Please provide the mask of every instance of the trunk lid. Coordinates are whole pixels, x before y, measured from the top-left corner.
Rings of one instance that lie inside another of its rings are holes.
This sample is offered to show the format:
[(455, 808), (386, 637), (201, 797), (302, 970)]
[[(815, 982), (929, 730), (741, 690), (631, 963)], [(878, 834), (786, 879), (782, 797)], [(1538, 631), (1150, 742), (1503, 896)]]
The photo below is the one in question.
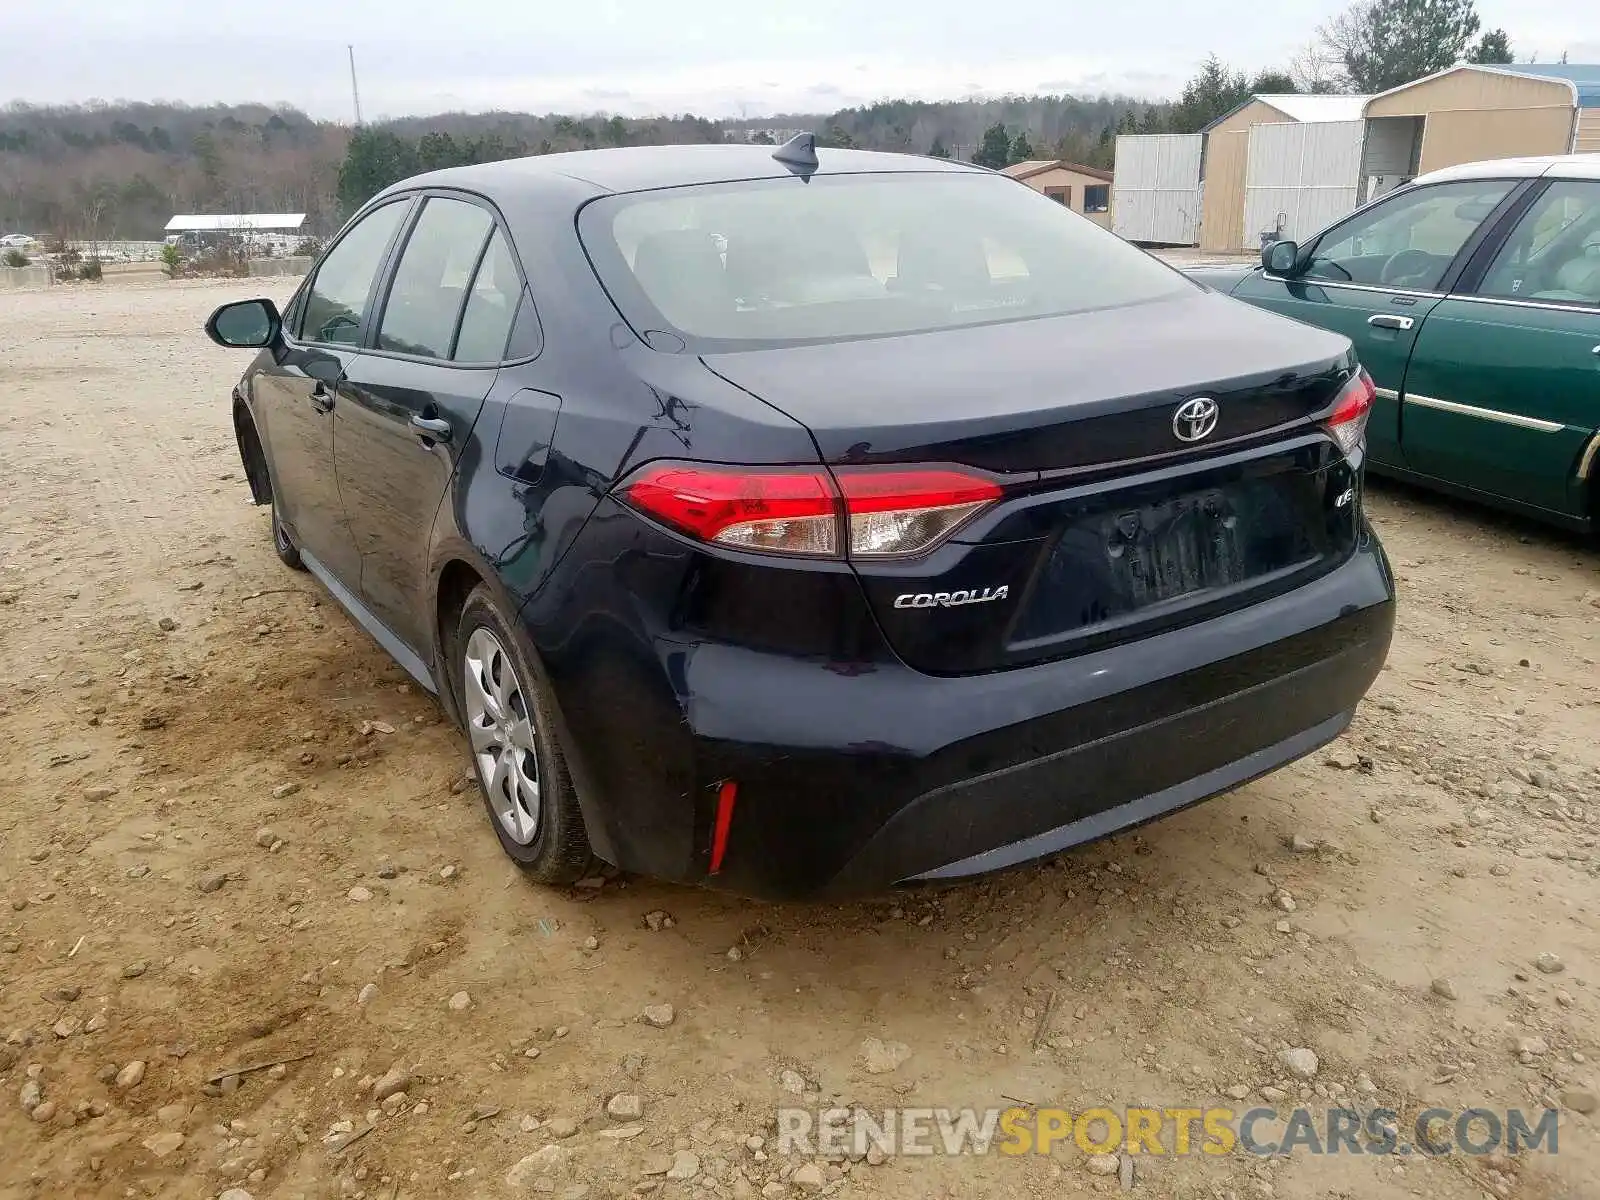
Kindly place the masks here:
[[(888, 641), (909, 665), (935, 674), (980, 672), (1070, 655), (1218, 614), (1297, 585), (1343, 561), (1355, 548), (1359, 527), (1358, 473), (1319, 426), (1351, 370), (1347, 340), (1198, 290), (1170, 300), (1091, 313), (910, 336), (706, 356), (710, 369), (806, 425), (828, 464), (957, 463), (993, 474), (1006, 495), (929, 554), (910, 561), (852, 561)], [(1174, 418), (1180, 405), (1199, 396), (1217, 401), (1215, 429), (1194, 444), (1179, 439)]]
[(1207, 447), (1304, 422), (1329, 403), (1350, 344), (1346, 339), (1212, 293), (1195, 290), (1170, 299), (1107, 310), (913, 335), (705, 356), (710, 369), (796, 419), (811, 431), (826, 462), (952, 461), (1004, 474), (1096, 468), (1187, 451), (1173, 435), (1173, 410), (1182, 400), (1205, 394), (1218, 400), (1222, 415)]

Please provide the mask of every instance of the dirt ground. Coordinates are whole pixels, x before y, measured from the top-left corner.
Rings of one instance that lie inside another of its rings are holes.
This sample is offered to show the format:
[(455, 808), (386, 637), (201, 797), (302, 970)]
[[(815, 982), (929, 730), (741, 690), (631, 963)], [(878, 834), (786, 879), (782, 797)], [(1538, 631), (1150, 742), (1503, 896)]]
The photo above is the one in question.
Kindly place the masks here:
[[(1000, 877), (840, 906), (768, 907), (627, 877), (564, 891), (531, 886), (498, 852), (456, 735), (431, 701), (308, 578), (280, 567), (237, 463), (225, 399), (245, 360), (213, 348), (199, 331), (208, 310), (260, 283), (158, 283), (0, 295), (0, 1196), (312, 1197), (691, 1196), (1049, 1197), (1122, 1192), (1173, 1198), (1595, 1197), (1600, 1191), (1594, 1103), (1600, 1070), (1600, 552), (1575, 538), (1380, 484), (1371, 503), (1403, 591), (1393, 656), (1346, 739), (1299, 765), (1171, 819)], [(926, 1156), (828, 1164), (776, 1152), (777, 1107), (1249, 1106), (1392, 1107), (1403, 1127), (1423, 1108), (1560, 1108), (1559, 1152), (1490, 1157), (1138, 1155), (1130, 1172), (1064, 1143), (1052, 1155)], [(1314, 1050), (1314, 1078), (1292, 1078), (1281, 1052)], [(640, 1019), (656, 1005), (673, 1006), (665, 1028)]]

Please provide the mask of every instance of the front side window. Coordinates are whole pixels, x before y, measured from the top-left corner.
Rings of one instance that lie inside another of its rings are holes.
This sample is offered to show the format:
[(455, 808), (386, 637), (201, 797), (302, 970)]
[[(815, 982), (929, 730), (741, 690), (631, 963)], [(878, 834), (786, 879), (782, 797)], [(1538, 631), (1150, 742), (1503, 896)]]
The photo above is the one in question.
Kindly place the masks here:
[(384, 205), (365, 216), (344, 235), (323, 260), (308, 291), (301, 333), (305, 340), (327, 344), (354, 346), (361, 344), (372, 285), (391, 240), (409, 205), (403, 201)]
[(1561, 303), (1600, 304), (1600, 181), (1556, 181), (1550, 185), (1523, 217), (1497, 255), (1478, 290), (1480, 294), (1497, 297)]
[(1053, 186), (1044, 188), (1047, 197), (1064, 206), (1071, 207), (1072, 199), (1072, 191), (1070, 187)]
[(435, 196), (429, 198), (402, 251), (385, 306), (377, 340), (378, 349), (428, 358), (447, 358), (475, 267), (494, 222), (487, 210), (465, 201)]
[(1102, 185), (1087, 185), (1084, 190), (1084, 212), (1089, 213), (1104, 213), (1109, 211), (1110, 203), (1110, 186)]
[(1305, 275), (1310, 278), (1425, 291), (1437, 288), (1457, 253), (1518, 181), (1501, 179), (1439, 184), (1401, 193), (1335, 227), (1319, 240)]
[(637, 332), (671, 331), (701, 352), (915, 333), (1052, 316), (1147, 302), (1182, 294), (1194, 286), (1174, 271), (1037, 192), (989, 174), (910, 172), (756, 180), (609, 196), (588, 204), (580, 215), (579, 232), (604, 284)]

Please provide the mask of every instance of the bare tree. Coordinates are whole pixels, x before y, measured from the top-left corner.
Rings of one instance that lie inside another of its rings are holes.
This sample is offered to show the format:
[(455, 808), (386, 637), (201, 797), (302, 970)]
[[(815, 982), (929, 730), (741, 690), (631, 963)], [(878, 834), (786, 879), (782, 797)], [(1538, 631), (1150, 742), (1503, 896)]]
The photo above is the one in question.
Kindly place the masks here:
[(1289, 59), (1289, 72), (1299, 90), (1306, 93), (1319, 94), (1335, 93), (1341, 90), (1341, 68), (1339, 62), (1319, 42), (1310, 42)]
[(1481, 26), (1473, 0), (1359, 0), (1319, 29), (1319, 40), (1326, 53), (1340, 64), (1343, 83), (1356, 92), (1380, 92), (1459, 64)]

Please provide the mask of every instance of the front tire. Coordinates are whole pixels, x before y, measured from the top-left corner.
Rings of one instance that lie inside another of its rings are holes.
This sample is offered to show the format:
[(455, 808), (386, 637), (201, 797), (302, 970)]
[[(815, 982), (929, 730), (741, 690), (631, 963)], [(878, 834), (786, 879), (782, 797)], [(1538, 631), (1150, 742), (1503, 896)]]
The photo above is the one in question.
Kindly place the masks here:
[(592, 852), (570, 778), (529, 652), (497, 605), (489, 589), (481, 584), (468, 596), (461, 612), (451, 656), (453, 683), (458, 688), (472, 763), (490, 820), (504, 852), (538, 882), (549, 884), (569, 884), (584, 876), (592, 861)]
[(271, 511), (271, 527), (275, 551), (282, 562), (292, 569), (302, 571), (306, 570), (299, 551), (290, 538), (281, 521), (274, 500)]

